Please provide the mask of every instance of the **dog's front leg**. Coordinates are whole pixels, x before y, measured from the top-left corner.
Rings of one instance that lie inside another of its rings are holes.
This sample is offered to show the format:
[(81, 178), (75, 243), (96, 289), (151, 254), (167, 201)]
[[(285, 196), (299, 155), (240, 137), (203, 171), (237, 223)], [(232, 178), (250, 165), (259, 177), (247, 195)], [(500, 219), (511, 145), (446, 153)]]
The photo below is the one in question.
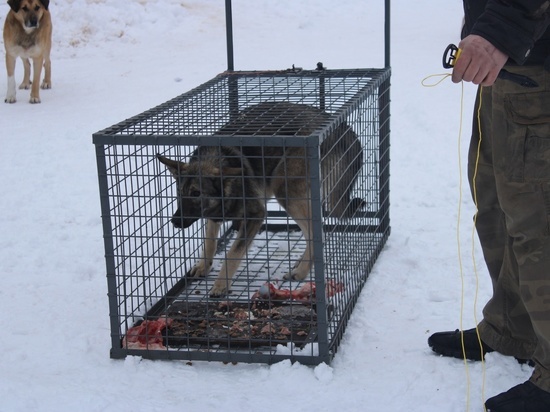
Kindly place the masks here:
[(39, 94), (40, 86), (40, 79), (41, 75), (42, 67), (44, 60), (41, 56), (38, 58), (33, 58), (33, 79), (31, 87), (31, 92), (30, 103), (39, 103), (41, 102)]
[(213, 260), (217, 247), (217, 240), (221, 224), (212, 220), (207, 220), (206, 225), (206, 231), (203, 246), (204, 246), (203, 255), (190, 271), (190, 275), (193, 277), (203, 277), (208, 274), (213, 264)]
[(301, 201), (296, 201), (287, 207), (287, 211), (294, 219), (300, 228), (304, 237), (306, 243), (306, 247), (303, 255), (296, 263), (292, 271), (284, 276), (285, 279), (292, 279), (300, 281), (305, 279), (309, 273), (313, 265), (313, 231), (311, 218), (310, 205), (306, 199)]
[(30, 77), (31, 67), (30, 60), (27, 58), (22, 58), (23, 65), (24, 69), (24, 75), (23, 80), (19, 87), (19, 89), (30, 89), (31, 85), (31, 81)]
[(45, 74), (41, 86), (42, 89), (51, 89), (52, 85), (51, 76), (51, 61), (49, 57), (48, 56), (45, 58), (44, 65)]
[(231, 280), (238, 268), (245, 253), (248, 249), (259, 231), (263, 223), (263, 218), (257, 219), (246, 220), (242, 222), (239, 229), (237, 238), (232, 245), (224, 260), (218, 276), (210, 292), (210, 296), (214, 297), (218, 297), (226, 295), (229, 292)]
[(6, 55), (5, 59), (6, 61), (7, 77), (7, 92), (5, 100), (6, 103), (16, 103), (16, 87), (14, 74), (16, 62), (16, 59), (8, 53), (6, 51)]

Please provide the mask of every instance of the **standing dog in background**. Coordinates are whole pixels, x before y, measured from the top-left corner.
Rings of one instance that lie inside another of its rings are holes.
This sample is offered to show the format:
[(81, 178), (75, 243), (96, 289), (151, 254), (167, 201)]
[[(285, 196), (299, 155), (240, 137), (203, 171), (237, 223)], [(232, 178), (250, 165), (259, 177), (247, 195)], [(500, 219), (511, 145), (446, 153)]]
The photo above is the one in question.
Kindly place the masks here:
[[(215, 297), (228, 294), (231, 280), (246, 252), (260, 229), (267, 214), (266, 205), (269, 198), (274, 197), (301, 229), (306, 242), (305, 252), (285, 278), (303, 280), (309, 273), (313, 263), (311, 192), (308, 159), (305, 144), (301, 147), (269, 146), (247, 146), (239, 147), (217, 146), (198, 146), (187, 163), (158, 156), (160, 162), (167, 166), (177, 183), (178, 208), (172, 219), (173, 226), (185, 229), (201, 218), (207, 219), (203, 255), (190, 272), (191, 277), (205, 277), (211, 269), (216, 250), (219, 231), (223, 221), (233, 221), (234, 226), (238, 228), (238, 234), (225, 259), (210, 294)], [(330, 132), (320, 146), (321, 164), (321, 186), (325, 215), (336, 218), (349, 218), (366, 203), (361, 199), (350, 197), (363, 164), (362, 146), (355, 132), (344, 122)], [(265, 102), (245, 109), (234, 119), (222, 127), (215, 135), (251, 135), (268, 141), (272, 135), (301, 136), (305, 137), (327, 125), (329, 114), (311, 106), (281, 102), (277, 103)]]
[[(50, 56), (52, 36), (52, 26), (50, 14), (48, 10), (49, 0), (7, 0), (10, 8), (5, 21), (3, 36), (6, 53), (7, 85), (6, 103), (16, 103), (16, 88), (14, 75), (17, 56), (22, 59), (24, 67), (24, 77), (19, 89), (31, 89), (30, 103), (40, 103), (39, 86), (44, 89), (51, 89), (51, 65)], [(45, 69), (45, 74), (41, 87), (40, 80), (43, 65)], [(33, 77), (31, 82), (30, 74), (31, 70), (30, 58), (33, 62)]]

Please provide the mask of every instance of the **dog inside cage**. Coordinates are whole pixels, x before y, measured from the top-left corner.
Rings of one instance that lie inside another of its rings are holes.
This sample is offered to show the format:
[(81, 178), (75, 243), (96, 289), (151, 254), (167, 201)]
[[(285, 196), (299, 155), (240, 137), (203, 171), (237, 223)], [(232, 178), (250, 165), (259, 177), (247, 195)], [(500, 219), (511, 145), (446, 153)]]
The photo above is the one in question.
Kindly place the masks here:
[[(200, 219), (207, 219), (202, 256), (191, 270), (191, 277), (204, 277), (210, 272), (217, 247), (217, 241), (222, 223), (231, 221), (238, 234), (221, 266), (218, 276), (210, 292), (213, 297), (225, 296), (229, 291), (232, 279), (242, 260), (261, 228), (267, 215), (267, 204), (273, 196), (280, 205), (300, 228), (305, 242), (305, 250), (292, 269), (284, 275), (284, 279), (304, 280), (310, 272), (313, 263), (312, 236), (312, 193), (310, 185), (311, 174), (306, 147), (270, 146), (267, 140), (260, 146), (229, 147), (225, 146), (199, 146), (185, 163), (159, 155), (158, 159), (166, 166), (176, 181), (178, 208), (171, 220), (174, 226), (184, 230)], [(339, 219), (351, 218), (365, 203), (363, 199), (350, 197), (363, 163), (363, 154), (361, 144), (355, 132), (344, 122), (333, 127), (320, 145), (321, 203), (325, 215)], [(221, 128), (218, 135), (252, 135), (267, 139), (271, 136), (307, 136), (325, 125), (329, 115), (319, 109), (307, 105), (282, 102), (258, 104), (245, 109), (234, 119)]]

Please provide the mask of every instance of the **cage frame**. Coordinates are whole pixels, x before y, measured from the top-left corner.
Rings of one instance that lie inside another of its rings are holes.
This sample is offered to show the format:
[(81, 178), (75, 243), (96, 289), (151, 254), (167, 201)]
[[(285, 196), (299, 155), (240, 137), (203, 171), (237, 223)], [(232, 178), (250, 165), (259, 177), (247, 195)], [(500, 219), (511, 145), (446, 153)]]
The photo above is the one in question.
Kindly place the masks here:
[[(181, 145), (180, 137), (172, 135), (127, 135), (119, 133), (134, 123), (141, 122), (148, 117), (151, 113), (173, 105), (176, 100), (192, 96), (196, 90), (221, 79), (228, 79), (229, 94), (238, 94), (237, 81), (244, 76), (271, 76), (275, 73), (315, 77), (319, 79), (319, 95), (323, 96), (323, 78), (328, 71), (321, 66), (311, 71), (300, 70), (293, 73), (294, 69), (285, 71), (245, 72), (234, 70), (231, 0), (226, 0), (226, 18), (228, 70), (202, 85), (163, 104), (94, 134), (93, 139), (96, 148), (104, 240), (108, 290), (110, 295), (117, 290), (114, 257), (107, 252), (114, 250), (111, 222), (109, 197), (105, 195), (107, 185), (104, 146), (113, 144), (113, 136), (116, 136), (116, 144), (165, 146), (170, 145)], [(157, 351), (121, 348), (121, 334), (115, 332), (120, 326), (120, 313), (115, 299), (109, 298), (109, 311), (111, 331), (111, 358), (118, 359), (131, 355), (152, 359), (174, 360), (261, 363), (271, 364), (287, 359), (307, 365), (316, 365), (323, 362), (329, 364), (336, 353), (359, 294), (358, 292), (343, 315), (347, 318), (340, 323), (334, 339), (329, 342), (326, 329), (327, 319), (327, 310), (324, 298), (316, 298), (319, 331), (316, 335), (316, 341), (319, 346), (319, 354), (308, 356), (291, 354), (261, 353), (230, 351), (220, 352), (186, 351)], [(368, 86), (371, 90), (366, 93), (379, 96), (379, 135), (381, 142), (379, 149), (380, 163), (388, 165), (380, 171), (380, 198), (385, 200), (377, 214), (382, 217), (378, 226), (384, 234), (374, 254), (372, 265), (384, 246), (390, 232), (389, 201), (389, 156), (390, 80), (391, 72), (389, 56), (390, 12), (389, 8), (390, 0), (385, 0), (385, 67), (381, 69), (354, 69), (360, 71), (369, 70), (376, 74), (376, 81)], [(315, 260), (313, 278), (320, 289), (324, 288), (323, 241), (322, 226), (313, 224), (313, 245)], [(188, 281), (185, 275), (147, 312), (146, 317), (158, 316), (181, 292), (186, 286)], [(314, 166), (319, 164), (319, 136), (309, 136), (306, 140), (308, 162)], [(224, 136), (224, 145), (231, 146), (233, 141), (236, 145), (260, 145), (253, 136)], [(205, 145), (218, 145), (219, 137), (205, 135), (197, 138)], [(312, 193), (320, 192), (320, 180), (318, 175), (311, 175)], [(320, 203), (313, 204), (314, 213), (311, 220), (322, 221)], [(288, 135), (285, 139), (285, 145), (303, 145), (303, 137), (295, 142)], [(230, 107), (230, 111), (238, 112), (238, 106)], [(371, 267), (368, 267), (365, 276), (365, 282)], [(353, 70), (339, 70), (339, 72), (353, 72)], [(238, 101), (238, 96), (228, 102)], [(315, 167), (309, 168), (314, 171), (319, 169)], [(275, 212), (269, 211), (268, 216)], [(321, 96), (321, 109), (323, 104)]]

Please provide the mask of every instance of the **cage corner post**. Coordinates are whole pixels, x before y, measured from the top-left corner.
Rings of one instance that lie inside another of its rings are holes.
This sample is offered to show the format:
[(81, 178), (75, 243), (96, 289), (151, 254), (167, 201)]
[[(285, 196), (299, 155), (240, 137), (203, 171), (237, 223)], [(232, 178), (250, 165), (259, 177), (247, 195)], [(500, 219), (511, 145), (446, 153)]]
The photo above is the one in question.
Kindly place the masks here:
[(234, 61), (233, 38), (233, 34), (232, 11), (232, 0), (225, 0), (225, 7), (226, 29), (227, 56), (227, 70), (230, 72), (234, 71)]
[(380, 147), (379, 155), (380, 169), (380, 200), (382, 205), (381, 210), (381, 227), (385, 237), (389, 236), (391, 230), (390, 223), (390, 200), (389, 196), (390, 189), (389, 185), (390, 177), (390, 104), (391, 100), (390, 96), (391, 62), (391, 0), (385, 0), (385, 14), (384, 37), (385, 59), (385, 68), (387, 72), (387, 78), (382, 82), (379, 92), (379, 123), (380, 127), (379, 131)]
[(309, 223), (312, 227), (313, 257), (314, 261), (313, 268), (313, 281), (315, 285), (315, 290), (319, 292), (315, 294), (315, 303), (317, 316), (316, 337), (318, 348), (318, 356), (313, 361), (314, 365), (322, 363), (330, 364), (332, 359), (328, 329), (328, 314), (327, 302), (325, 297), (326, 283), (326, 277), (324, 261), (323, 226), (322, 200), (321, 197), (321, 159), (320, 154), (321, 136), (317, 134), (307, 139), (306, 159), (307, 159), (310, 178), (311, 221)]
[(385, 8), (384, 6), (385, 14), (384, 37), (384, 42), (385, 64), (385, 68), (390, 68), (391, 66), (391, 7), (391, 0), (385, 0)]
[[(226, 37), (227, 61), (227, 72), (230, 74), (234, 73), (234, 55), (233, 32), (232, 4), (232, 0), (225, 0)], [(231, 118), (237, 117), (239, 109), (238, 104), (239, 93), (238, 90), (238, 78), (230, 75), (228, 78), (228, 103)]]
[(106, 152), (105, 145), (98, 142), (98, 137), (93, 135), (96, 152), (96, 158), (98, 173), (99, 191), (104, 244), (109, 307), (109, 313), (111, 336), (111, 342), (110, 357), (113, 359), (121, 359), (126, 357), (126, 353), (121, 347), (122, 338), (119, 323), (120, 316), (117, 301), (116, 273), (114, 259), (113, 229), (111, 224), (110, 203), (107, 176)]

